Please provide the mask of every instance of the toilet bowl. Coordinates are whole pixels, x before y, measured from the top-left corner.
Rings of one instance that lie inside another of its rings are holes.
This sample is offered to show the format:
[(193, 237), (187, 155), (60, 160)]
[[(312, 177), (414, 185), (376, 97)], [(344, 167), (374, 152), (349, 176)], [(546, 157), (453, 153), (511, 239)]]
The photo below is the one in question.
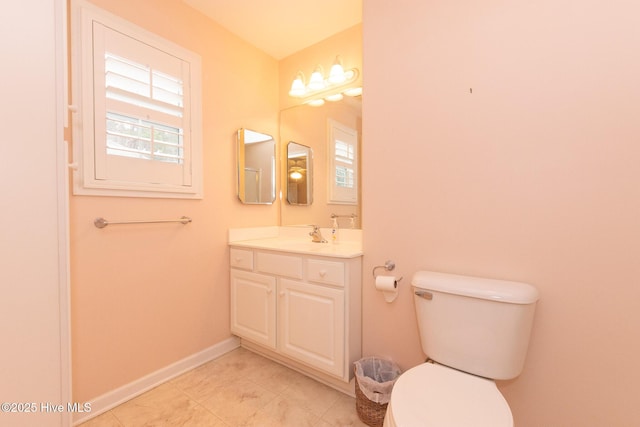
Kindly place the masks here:
[(386, 427), (513, 427), (513, 419), (510, 408), (493, 380), (508, 380), (518, 376), (524, 365), (538, 293), (537, 288), (525, 283), (456, 275), (427, 271), (418, 271), (412, 279), (415, 306), (422, 349), (432, 362), (424, 363), (408, 370), (397, 379), (391, 394), (384, 423)]
[(510, 408), (493, 380), (482, 378), (433, 363), (424, 363), (413, 368), (402, 374), (395, 383), (384, 421), (384, 427), (513, 427), (513, 420)]

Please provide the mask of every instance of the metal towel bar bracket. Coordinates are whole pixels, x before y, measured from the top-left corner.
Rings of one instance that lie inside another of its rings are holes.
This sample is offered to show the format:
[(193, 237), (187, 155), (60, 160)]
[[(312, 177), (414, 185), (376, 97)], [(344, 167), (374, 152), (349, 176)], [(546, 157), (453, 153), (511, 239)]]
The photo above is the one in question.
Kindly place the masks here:
[(333, 213), (329, 216), (333, 219), (336, 218), (349, 218), (353, 219), (357, 217), (357, 216), (355, 213), (347, 215), (340, 215)]
[(136, 224), (159, 223), (168, 223), (179, 222), (185, 225), (193, 221), (191, 218), (183, 215), (180, 219), (166, 220), (144, 220), (122, 221), (107, 221), (105, 218), (101, 217), (95, 219), (94, 222), (95, 227), (102, 229), (109, 225), (128, 224)]

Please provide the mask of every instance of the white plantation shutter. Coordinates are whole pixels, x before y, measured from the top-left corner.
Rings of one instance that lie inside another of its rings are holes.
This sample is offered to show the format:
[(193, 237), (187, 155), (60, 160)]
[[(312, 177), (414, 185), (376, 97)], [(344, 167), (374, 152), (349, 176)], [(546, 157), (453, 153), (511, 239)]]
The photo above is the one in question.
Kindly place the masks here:
[(82, 24), (75, 26), (74, 43), (81, 46), (75, 48), (76, 74), (82, 77), (76, 92), (82, 92), (82, 133), (74, 138), (82, 139), (81, 149), (82, 169), (74, 177), (74, 193), (79, 194), (95, 194), (154, 197), (201, 197), (202, 179), (200, 91), (200, 60), (198, 56), (176, 45), (86, 3), (77, 5), (76, 17)]
[(93, 23), (94, 44), (94, 88), (96, 95), (94, 115), (96, 134), (95, 152), (96, 162), (95, 179), (153, 183), (181, 186), (191, 184), (191, 170), (186, 167), (190, 159), (189, 142), (188, 103), (183, 102), (186, 95), (183, 89), (189, 81), (189, 67), (182, 60), (98, 23)]
[(358, 200), (358, 187), (357, 183), (358, 171), (357, 153), (358, 143), (358, 135), (356, 130), (329, 119), (328, 122), (328, 153), (329, 157), (328, 161), (329, 167), (328, 199), (329, 203), (344, 204), (356, 204)]

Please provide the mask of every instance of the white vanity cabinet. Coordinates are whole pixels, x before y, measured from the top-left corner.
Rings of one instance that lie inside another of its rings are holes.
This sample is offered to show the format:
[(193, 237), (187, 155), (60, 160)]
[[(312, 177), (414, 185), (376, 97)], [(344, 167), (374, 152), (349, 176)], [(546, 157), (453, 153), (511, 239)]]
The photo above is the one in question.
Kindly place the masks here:
[(242, 338), (244, 345), (287, 363), (291, 362), (298, 369), (311, 368), (313, 371), (343, 382), (349, 382), (353, 375), (352, 363), (361, 358), (361, 256), (343, 257), (319, 256), (281, 251), (257, 249), (230, 246), (231, 304), (231, 331)]
[(259, 344), (276, 349), (276, 277), (263, 275), (235, 269), (231, 269), (231, 331), (237, 335), (251, 340)]

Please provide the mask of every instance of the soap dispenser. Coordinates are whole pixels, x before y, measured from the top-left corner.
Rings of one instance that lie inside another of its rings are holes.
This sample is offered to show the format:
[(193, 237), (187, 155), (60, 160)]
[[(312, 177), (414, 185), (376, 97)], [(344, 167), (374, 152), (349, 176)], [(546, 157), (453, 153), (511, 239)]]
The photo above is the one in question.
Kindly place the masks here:
[(332, 243), (338, 243), (338, 230), (339, 232), (337, 217), (333, 217), (332, 219), (332, 223), (331, 238)]

